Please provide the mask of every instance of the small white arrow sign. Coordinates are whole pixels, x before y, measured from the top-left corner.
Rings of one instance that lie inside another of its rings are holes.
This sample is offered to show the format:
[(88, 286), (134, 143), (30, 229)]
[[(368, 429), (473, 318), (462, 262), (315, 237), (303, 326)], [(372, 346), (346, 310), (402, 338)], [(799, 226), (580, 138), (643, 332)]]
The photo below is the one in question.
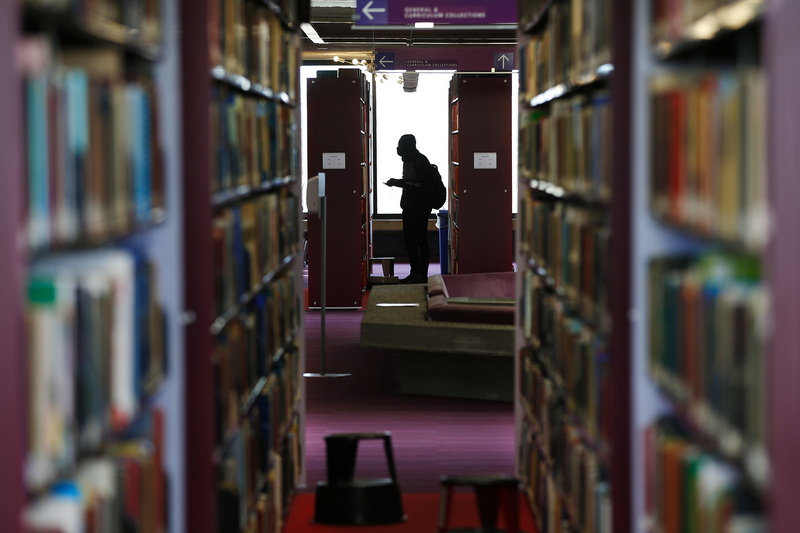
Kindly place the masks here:
[(505, 68), (507, 60), (508, 61), (510, 61), (510, 58), (509, 58), (504, 54), (497, 59), (502, 63), (502, 68)]
[(384, 8), (372, 8), (373, 2), (372, 0), (369, 0), (362, 10), (365, 16), (370, 20), (374, 20), (372, 13), (381, 13), (387, 10)]
[(389, 60), (385, 57), (387, 56), (382, 56), (379, 60), (378, 62), (381, 67), (384, 68), (389, 64), (391, 64), (395, 62), (393, 60)]

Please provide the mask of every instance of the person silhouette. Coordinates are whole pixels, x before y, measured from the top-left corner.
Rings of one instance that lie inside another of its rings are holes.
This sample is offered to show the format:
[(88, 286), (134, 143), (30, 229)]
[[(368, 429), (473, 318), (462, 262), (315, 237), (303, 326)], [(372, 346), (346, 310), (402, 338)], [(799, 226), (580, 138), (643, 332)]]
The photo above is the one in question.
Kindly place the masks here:
[(402, 179), (389, 179), (385, 185), (403, 188), (401, 199), (403, 238), (411, 268), (409, 276), (400, 280), (402, 284), (415, 283), (426, 283), (428, 278), (428, 271), (430, 260), (430, 248), (427, 236), (428, 221), (431, 210), (430, 203), (425, 193), (425, 189), (430, 185), (426, 181), (431, 179), (429, 171), (431, 164), (426, 156), (417, 150), (415, 136), (411, 134), (405, 134), (400, 137), (397, 148), (397, 154), (402, 158), (403, 164)]

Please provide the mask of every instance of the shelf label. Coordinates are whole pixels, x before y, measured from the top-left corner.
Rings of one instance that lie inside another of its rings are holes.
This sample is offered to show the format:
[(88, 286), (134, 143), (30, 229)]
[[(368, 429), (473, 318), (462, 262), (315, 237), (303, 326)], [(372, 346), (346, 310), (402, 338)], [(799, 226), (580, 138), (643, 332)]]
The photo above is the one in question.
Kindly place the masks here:
[(357, 0), (356, 5), (357, 25), (406, 25), (418, 22), (432, 22), (438, 24), (465, 25), (478, 24), (513, 24), (517, 22), (517, 2), (512, 0), (496, 0), (465, 3), (464, 0), (438, 0), (423, 2), (416, 0)]
[(322, 153), (322, 169), (345, 169), (345, 153)]
[(474, 152), (474, 169), (497, 169), (497, 152)]
[(497, 72), (509, 72), (513, 70), (515, 62), (514, 48), (494, 47), (466, 48), (443, 47), (439, 48), (424, 48), (408, 47), (403, 49), (378, 49), (375, 53), (375, 66), (377, 70), (458, 70), (488, 72), (493, 70)]
[(506, 52), (502, 52), (498, 53), (493, 53), (493, 65), (496, 71), (512, 71), (514, 64), (514, 54)]

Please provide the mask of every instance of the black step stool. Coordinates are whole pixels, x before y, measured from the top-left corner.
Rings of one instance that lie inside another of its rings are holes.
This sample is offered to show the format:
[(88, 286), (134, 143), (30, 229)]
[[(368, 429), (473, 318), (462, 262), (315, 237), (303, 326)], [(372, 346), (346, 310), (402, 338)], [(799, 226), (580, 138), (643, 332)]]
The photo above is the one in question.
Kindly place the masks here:
[[(519, 530), (519, 480), (513, 476), (499, 475), (445, 476), (440, 477), (440, 497), (438, 533), (452, 532), (497, 533), (524, 533)], [(465, 486), (474, 488), (480, 523), (480, 528), (462, 529), (451, 529), (450, 525), (451, 521), (452, 498), (455, 488)], [(506, 529), (497, 528), (498, 511), (503, 508), (503, 515)]]
[[(317, 483), (316, 491), (314, 520), (318, 523), (336, 525), (376, 525), (403, 522), (406, 518), (403, 508), (401, 493), (397, 478), (392, 449), (390, 431), (381, 433), (354, 433), (332, 434), (325, 437), (326, 449), (327, 481)], [(364, 479), (354, 479), (357, 452), (359, 442), (366, 439), (382, 439), (390, 476), (389, 478)]]

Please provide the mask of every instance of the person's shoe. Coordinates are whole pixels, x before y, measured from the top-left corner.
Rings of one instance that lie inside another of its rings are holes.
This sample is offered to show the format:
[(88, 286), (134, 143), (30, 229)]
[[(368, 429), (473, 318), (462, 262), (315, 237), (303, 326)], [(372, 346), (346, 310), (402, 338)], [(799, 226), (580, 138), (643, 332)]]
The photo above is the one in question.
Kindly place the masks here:
[(399, 283), (402, 284), (407, 284), (413, 282), (412, 280), (415, 279), (415, 275), (410, 275), (406, 277), (399, 280)]
[(409, 276), (408, 280), (404, 283), (411, 284), (422, 284), (427, 283), (428, 279), (427, 275), (417, 274), (419, 275)]

